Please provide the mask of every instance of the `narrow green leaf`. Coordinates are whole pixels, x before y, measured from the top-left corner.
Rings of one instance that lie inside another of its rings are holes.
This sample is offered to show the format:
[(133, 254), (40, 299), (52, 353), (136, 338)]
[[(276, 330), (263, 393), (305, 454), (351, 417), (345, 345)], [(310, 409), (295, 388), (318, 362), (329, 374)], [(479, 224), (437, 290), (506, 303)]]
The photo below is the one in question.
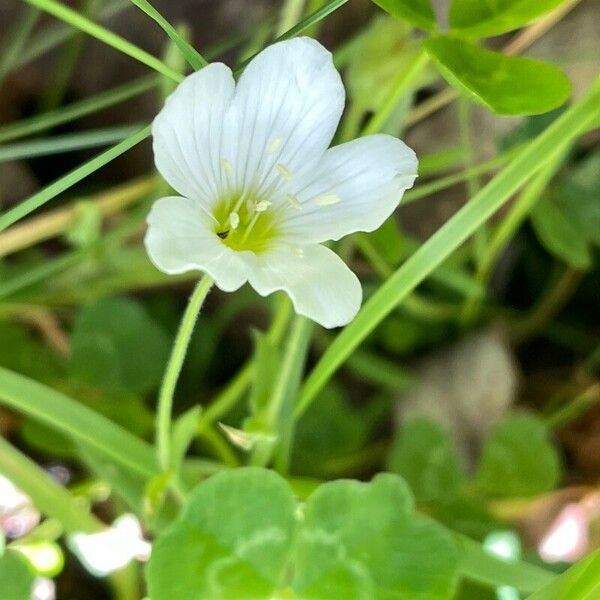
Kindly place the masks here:
[[(49, 24), (40, 29), (31, 39), (16, 59), (12, 67), (11, 72), (23, 67), (23, 66), (45, 54), (73, 37), (77, 33), (74, 29), (65, 23), (59, 22)], [(105, 21), (117, 15), (129, 6), (129, 0), (106, 0), (102, 4), (99, 16), (99, 21)]]
[(293, 27), (278, 37), (275, 42), (281, 41), (295, 37), (322, 20), (346, 3), (349, 0), (329, 0), (320, 8), (308, 15)]
[(460, 568), (462, 574), (470, 580), (481, 583), (491, 587), (509, 586), (525, 593), (536, 591), (553, 581), (555, 577), (554, 573), (545, 570), (537, 566), (520, 561), (507, 561), (488, 552), (478, 543), (463, 535), (454, 534), (462, 552), (462, 558)]
[[(0, 472), (8, 478), (32, 499), (36, 507), (45, 514), (59, 521), (67, 531), (74, 532), (80, 531), (91, 532), (96, 531), (101, 528), (101, 524), (93, 515), (89, 514), (69, 492), (57, 483), (35, 463), (0, 436)], [(0, 578), (3, 585), (4, 580)]]
[(567, 111), (523, 150), (523, 152), (489, 183), (406, 261), (365, 304), (353, 322), (340, 333), (323, 355), (303, 386), (296, 412), (297, 417), (303, 412), (335, 372), (377, 325), (483, 223), (501, 207), (521, 185), (553, 157), (580, 135), (582, 131), (600, 115), (600, 79), (597, 79), (589, 93)]
[[(325, 5), (308, 15), (296, 25), (278, 37), (273, 43), (296, 37), (323, 19), (349, 1), (347, 0), (329, 0)], [(252, 55), (238, 65), (234, 70), (234, 74), (239, 74), (243, 69), (252, 59), (256, 55)]]
[(40, 13), (36, 8), (25, 6), (13, 27), (3, 35), (4, 40), (0, 49), (0, 85), (5, 77), (11, 70), (18, 57), (27, 43), (32, 32), (38, 20)]
[(596, 550), (593, 554), (575, 564), (559, 577), (542, 589), (527, 598), (529, 600), (594, 600), (600, 597), (600, 550)]
[(519, 28), (561, 4), (565, 0), (496, 0), (492, 2), (477, 0), (452, 0), (449, 17), (451, 29), (457, 29), (460, 34), (475, 37), (488, 37), (498, 35)]
[(77, 12), (54, 0), (25, 0), (26, 2), (47, 12), (59, 19), (103, 42), (121, 52), (139, 61), (162, 74), (176, 81), (181, 81), (184, 77), (169, 68), (156, 58), (123, 38), (81, 15)]
[(430, 0), (373, 0), (374, 2), (391, 15), (397, 18), (403, 19), (415, 26), (432, 32), (436, 27), (435, 15), (432, 8)]
[(58, 109), (44, 113), (0, 127), (0, 144), (10, 141), (49, 129), (118, 104), (152, 89), (158, 86), (160, 79), (156, 74), (150, 74), (102, 93), (62, 107)]
[(125, 139), (138, 132), (140, 128), (139, 124), (132, 126), (123, 126), (99, 129), (26, 141), (8, 145), (0, 146), (0, 163), (15, 160), (19, 160), (68, 152), (108, 145)]
[(152, 447), (114, 423), (65, 395), (33, 380), (0, 367), (0, 404), (4, 404), (21, 413), (28, 415), (81, 443), (107, 456), (111, 457), (113, 461), (139, 473), (152, 476), (157, 470)]
[(48, 186), (37, 192), (29, 198), (13, 208), (0, 215), (0, 232), (33, 211), (54, 198), (100, 168), (113, 160), (148, 137), (151, 132), (150, 126), (146, 126), (140, 131), (73, 170)]
[(147, 0), (131, 0), (132, 3), (138, 7), (157, 23), (163, 29), (170, 39), (174, 42), (190, 65), (194, 70), (198, 70), (208, 64), (201, 54), (182, 37), (181, 37), (177, 31)]
[(561, 70), (550, 64), (527, 58), (508, 56), (479, 47), (467, 41), (448, 37), (436, 37), (425, 41), (423, 45), (446, 80), (460, 91), (467, 94), (472, 100), (487, 107), (496, 113), (513, 115), (536, 114), (547, 112), (564, 103), (569, 96), (571, 89), (570, 82)]

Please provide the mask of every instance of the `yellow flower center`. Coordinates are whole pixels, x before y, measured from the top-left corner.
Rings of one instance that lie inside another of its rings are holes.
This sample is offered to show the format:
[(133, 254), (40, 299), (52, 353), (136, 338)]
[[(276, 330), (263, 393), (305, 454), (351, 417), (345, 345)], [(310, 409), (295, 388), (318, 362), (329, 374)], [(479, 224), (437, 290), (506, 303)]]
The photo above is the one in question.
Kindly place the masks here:
[(277, 236), (277, 232), (272, 212), (268, 210), (271, 203), (265, 200), (257, 200), (251, 197), (246, 199), (239, 195), (220, 201), (215, 208), (213, 215), (216, 219), (215, 226), (215, 232), (225, 245), (236, 251), (248, 251), (258, 254), (264, 252), (269, 249), (270, 245)]

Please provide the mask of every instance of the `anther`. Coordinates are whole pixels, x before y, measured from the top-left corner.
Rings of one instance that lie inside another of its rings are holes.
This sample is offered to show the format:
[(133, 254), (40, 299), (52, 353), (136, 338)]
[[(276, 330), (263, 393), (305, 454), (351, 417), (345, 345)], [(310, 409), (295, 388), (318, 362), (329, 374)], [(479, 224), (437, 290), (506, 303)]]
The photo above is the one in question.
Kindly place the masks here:
[(288, 203), (295, 209), (300, 210), (302, 209), (302, 205), (298, 199), (294, 196), (288, 193), (287, 197)]
[(240, 220), (238, 213), (234, 211), (230, 213), (229, 218), (231, 228), (235, 230), (239, 226)]
[(266, 200), (262, 200), (255, 205), (255, 211), (259, 213), (262, 212), (266, 211), (272, 203), (271, 202)]
[(317, 197), (315, 201), (318, 205), (322, 206), (326, 206), (335, 204), (339, 202), (340, 200), (339, 196), (335, 195), (323, 195), (318, 197)]
[(269, 154), (273, 154), (279, 150), (283, 142), (282, 138), (280, 137), (275, 137), (271, 142), (267, 150), (268, 155)]
[(292, 176), (292, 174), (286, 166), (281, 163), (277, 163), (276, 167), (279, 172), (285, 179), (290, 180), (291, 180)]

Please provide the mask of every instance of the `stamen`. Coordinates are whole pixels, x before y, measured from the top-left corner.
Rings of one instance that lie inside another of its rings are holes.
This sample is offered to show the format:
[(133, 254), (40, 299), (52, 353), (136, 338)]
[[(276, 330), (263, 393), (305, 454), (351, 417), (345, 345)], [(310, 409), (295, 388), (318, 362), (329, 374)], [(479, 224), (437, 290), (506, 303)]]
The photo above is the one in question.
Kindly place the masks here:
[(301, 210), (303, 207), (301, 203), (295, 196), (288, 194), (287, 197), (288, 202), (294, 209)]
[(287, 180), (291, 180), (292, 178), (292, 174), (288, 168), (284, 165), (281, 163), (277, 163), (276, 167), (280, 174)]
[(279, 150), (284, 140), (280, 137), (275, 137), (271, 142), (267, 150), (268, 155), (269, 154), (273, 154)]
[(266, 200), (262, 200), (255, 205), (255, 211), (259, 213), (262, 212), (266, 211), (272, 203), (271, 202)]
[(234, 211), (230, 213), (229, 218), (231, 228), (235, 230), (239, 226), (240, 220), (238, 213)]
[(256, 212), (247, 227), (242, 238), (241, 243), (244, 244), (247, 240), (260, 215), (260, 213)]
[(315, 202), (319, 205), (322, 206), (326, 206), (335, 204), (339, 202), (340, 202), (340, 200), (339, 196), (335, 195), (324, 195), (316, 198)]

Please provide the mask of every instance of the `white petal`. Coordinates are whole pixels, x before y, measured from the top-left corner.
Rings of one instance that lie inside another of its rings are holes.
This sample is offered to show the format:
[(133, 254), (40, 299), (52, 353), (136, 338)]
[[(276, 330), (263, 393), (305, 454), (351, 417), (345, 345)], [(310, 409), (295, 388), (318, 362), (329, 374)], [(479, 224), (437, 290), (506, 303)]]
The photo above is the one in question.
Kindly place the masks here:
[(145, 246), (151, 260), (158, 269), (168, 274), (179, 274), (196, 270), (208, 273), (213, 279), (218, 287), (224, 291), (234, 291), (247, 281), (248, 267), (244, 260), (244, 255), (250, 253), (236, 253), (222, 243), (214, 231), (214, 223), (198, 204), (186, 198), (174, 197), (166, 197), (155, 202), (147, 219), (148, 229), (145, 239)]
[(238, 189), (251, 188), (260, 193), (277, 184), (282, 186), (314, 167), (331, 142), (343, 111), (345, 91), (340, 76), (334, 67), (331, 53), (315, 40), (308, 38), (296, 38), (271, 45), (254, 58), (244, 71), (238, 83), (232, 107), (231, 127), (237, 143), (231, 146), (232, 156), (227, 157), (233, 166)]
[(153, 149), (157, 168), (166, 181), (180, 194), (201, 203), (207, 210), (221, 197), (226, 180), (226, 170), (222, 160), (223, 146), (225, 142), (225, 117), (234, 94), (235, 84), (231, 70), (223, 64), (213, 63), (187, 77), (168, 98), (163, 108), (153, 122)]
[(259, 294), (265, 296), (277, 290), (284, 290), (291, 298), (295, 311), (315, 321), (328, 328), (343, 326), (352, 320), (360, 308), (362, 293), (360, 282), (354, 274), (334, 252), (323, 246), (315, 245), (300, 247), (281, 245), (272, 250), (256, 256), (253, 261), (254, 267), (249, 277), (249, 282)]
[(413, 151), (400, 140), (388, 135), (379, 134), (362, 138), (328, 149), (312, 176), (307, 178), (293, 194), (302, 205), (301, 209), (286, 207), (285, 213), (280, 207), (283, 231), (286, 239), (300, 243), (320, 243), (329, 239), (337, 240), (344, 236), (357, 231), (374, 231), (390, 216), (400, 201), (404, 191), (412, 186), (417, 174), (417, 160)]

